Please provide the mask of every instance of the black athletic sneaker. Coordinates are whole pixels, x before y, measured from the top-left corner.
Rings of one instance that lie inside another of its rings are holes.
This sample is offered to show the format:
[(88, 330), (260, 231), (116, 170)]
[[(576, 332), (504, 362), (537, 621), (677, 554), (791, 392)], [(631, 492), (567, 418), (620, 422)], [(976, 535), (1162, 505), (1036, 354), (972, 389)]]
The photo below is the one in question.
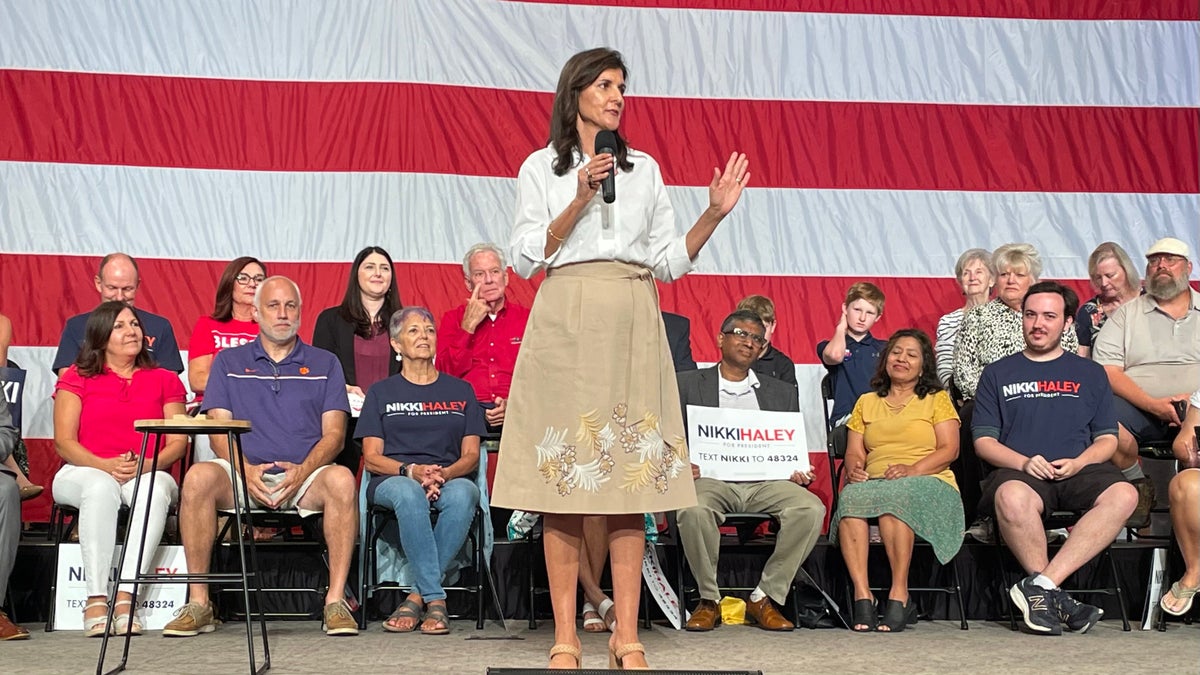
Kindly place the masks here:
[(1010, 598), (1021, 611), (1025, 625), (1032, 633), (1044, 635), (1061, 635), (1061, 623), (1056, 598), (1056, 591), (1044, 589), (1034, 583), (1032, 575), (1021, 580), (1009, 589)]
[(1053, 593), (1059, 612), (1060, 619), (1071, 632), (1085, 633), (1093, 627), (1102, 617), (1104, 613), (1101, 608), (1077, 601), (1064, 591), (1057, 588)]

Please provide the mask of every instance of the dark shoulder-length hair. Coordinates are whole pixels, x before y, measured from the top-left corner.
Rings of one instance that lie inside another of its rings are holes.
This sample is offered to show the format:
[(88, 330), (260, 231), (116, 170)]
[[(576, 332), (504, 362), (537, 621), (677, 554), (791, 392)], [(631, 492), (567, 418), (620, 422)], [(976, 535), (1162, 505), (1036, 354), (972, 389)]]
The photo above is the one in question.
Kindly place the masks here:
[(210, 317), (215, 320), (224, 322), (233, 319), (233, 292), (236, 281), (236, 276), (249, 264), (253, 263), (258, 265), (262, 268), (264, 276), (268, 275), (266, 265), (255, 257), (247, 256), (241, 256), (230, 262), (222, 273), (218, 283), (215, 296), (214, 309)]
[(922, 399), (929, 394), (935, 393), (944, 389), (937, 375), (933, 344), (927, 334), (919, 329), (908, 328), (896, 331), (888, 340), (880, 356), (876, 371), (870, 385), (878, 396), (885, 397), (890, 392), (891, 380), (887, 372), (887, 364), (888, 356), (899, 340), (906, 337), (915, 339), (919, 343), (922, 361), (921, 368), (915, 388), (915, 394)]
[[(84, 377), (96, 376), (102, 373), (106, 363), (106, 348), (116, 320), (123, 310), (129, 309), (143, 329), (144, 335), (144, 326), (135, 308), (121, 301), (106, 301), (99, 305), (90, 313), (85, 326), (84, 342), (75, 362), (79, 374)], [(142, 347), (135, 359), (135, 369), (153, 368), (158, 365), (151, 355), (143, 338)]]
[[(346, 290), (339, 308), (339, 314), (342, 319), (354, 326), (354, 333), (364, 338), (370, 338), (387, 328), (386, 322), (401, 305), (396, 278), (396, 270), (389, 253), (383, 248), (376, 246), (368, 246), (357, 253), (351, 266)], [(392, 272), (390, 284), (377, 319), (373, 320), (363, 305), (361, 297), (361, 289), (358, 282), (358, 272), (366, 257), (376, 252), (385, 258)]]
[[(605, 70), (620, 69), (624, 78), (628, 78), (627, 69), (619, 52), (608, 48), (594, 48), (573, 55), (562, 68), (557, 86), (551, 114), (549, 142), (557, 155), (552, 165), (555, 174), (561, 176), (571, 169), (574, 161), (573, 152), (577, 150), (591, 154), (594, 149), (580, 147), (580, 139), (576, 125), (579, 112), (579, 99), (581, 92), (593, 83)], [(617, 146), (615, 156), (616, 165), (622, 170), (629, 171), (634, 165), (627, 159), (628, 145), (618, 129), (615, 133)]]

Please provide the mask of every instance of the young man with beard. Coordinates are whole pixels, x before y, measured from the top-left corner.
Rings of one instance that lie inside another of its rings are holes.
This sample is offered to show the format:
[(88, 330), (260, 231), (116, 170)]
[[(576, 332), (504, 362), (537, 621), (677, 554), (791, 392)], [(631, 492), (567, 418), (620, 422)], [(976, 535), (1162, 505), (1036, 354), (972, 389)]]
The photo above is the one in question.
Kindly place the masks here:
[(1147, 525), (1154, 500), (1153, 484), (1144, 474), (1138, 462), (1138, 445), (1150, 441), (1170, 441), (1176, 436), (1189, 395), (1200, 385), (1200, 294), (1190, 288), (1188, 281), (1192, 270), (1190, 246), (1176, 238), (1164, 238), (1156, 242), (1146, 253), (1146, 293), (1123, 305), (1112, 314), (1098, 335), (1093, 350), (1093, 359), (1103, 366), (1116, 397), (1114, 404), (1119, 425), (1118, 447), (1112, 461), (1139, 490), (1139, 504), (1129, 524), (1132, 528)]
[[(1077, 602), (1059, 587), (1062, 582), (1111, 543), (1137, 504), (1137, 491), (1109, 461), (1117, 446), (1117, 425), (1113, 410), (1113, 395), (1103, 369), (1093, 362), (1063, 350), (1060, 339), (1078, 309), (1076, 293), (1053, 281), (1033, 285), (1023, 299), (1024, 350), (985, 367), (976, 393), (973, 432), (976, 454), (995, 469), (985, 483), (979, 512), (994, 516), (1004, 541), (1028, 575), (1010, 589), (1010, 598), (1021, 609), (1027, 629), (1037, 634), (1060, 635), (1064, 623), (1070, 631), (1086, 632), (1102, 617), (1102, 609)], [(1061, 549), (1050, 560), (1042, 517), (1059, 510), (1085, 511)]]

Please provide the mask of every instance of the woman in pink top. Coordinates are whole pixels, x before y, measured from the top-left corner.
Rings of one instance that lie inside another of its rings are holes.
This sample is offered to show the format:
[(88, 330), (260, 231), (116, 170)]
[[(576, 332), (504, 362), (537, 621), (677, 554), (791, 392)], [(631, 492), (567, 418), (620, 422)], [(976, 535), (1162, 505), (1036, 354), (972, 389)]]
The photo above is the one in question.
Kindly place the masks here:
[[(134, 309), (119, 301), (107, 301), (98, 306), (87, 319), (84, 344), (76, 361), (57, 381), (54, 402), (54, 431), (56, 450), (65, 463), (53, 480), (54, 501), (79, 508), (78, 528), (88, 595), (84, 613), (85, 636), (102, 636), (107, 630), (107, 605), (109, 568), (116, 542), (117, 513), (121, 504), (130, 505), (142, 435), (133, 429), (134, 420), (165, 418), (184, 413), (185, 390), (176, 374), (158, 367), (147, 350), (141, 326)], [(140, 541), (147, 505), (151, 514), (144, 534), (147, 552), (155, 550), (161, 538), (168, 508), (178, 497), (178, 487), (168, 470), (184, 453), (187, 437), (171, 435), (158, 449), (159, 459), (153, 494), (144, 489), (128, 520), (130, 541)], [(112, 632), (123, 633), (132, 617), (132, 632), (140, 635), (141, 627), (132, 608), (131, 586), (123, 583), (117, 595)], [(129, 555), (120, 574), (126, 578), (133, 576), (137, 556)], [(144, 557), (142, 573), (150, 568), (151, 556)]]

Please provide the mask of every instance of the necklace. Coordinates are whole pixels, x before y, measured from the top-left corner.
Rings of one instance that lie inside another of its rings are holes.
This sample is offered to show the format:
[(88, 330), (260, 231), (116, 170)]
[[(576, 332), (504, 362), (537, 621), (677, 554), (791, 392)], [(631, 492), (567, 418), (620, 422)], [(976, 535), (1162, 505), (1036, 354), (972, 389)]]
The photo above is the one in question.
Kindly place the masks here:
[(904, 400), (897, 402), (889, 401), (890, 393), (888, 397), (884, 397), (884, 403), (894, 412), (902, 409), (915, 397), (915, 393), (908, 395)]

